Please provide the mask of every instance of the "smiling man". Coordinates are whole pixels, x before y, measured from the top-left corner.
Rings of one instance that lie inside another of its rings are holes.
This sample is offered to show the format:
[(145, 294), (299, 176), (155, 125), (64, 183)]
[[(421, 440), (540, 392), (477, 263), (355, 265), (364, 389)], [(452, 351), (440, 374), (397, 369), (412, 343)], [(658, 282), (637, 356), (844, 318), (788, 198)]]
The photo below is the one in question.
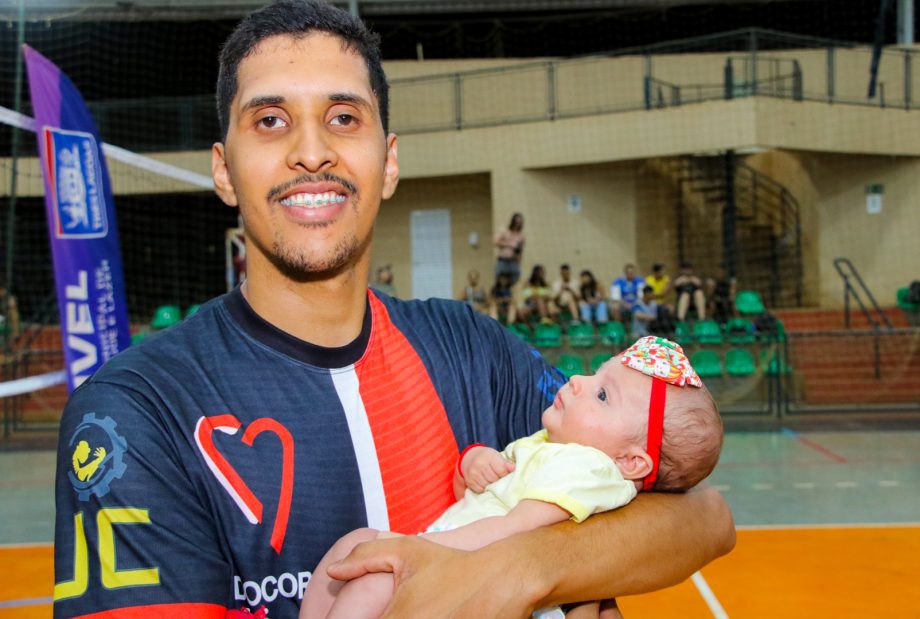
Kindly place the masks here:
[[(62, 419), (57, 488), (55, 617), (224, 617), (230, 609), (267, 607), (272, 618), (294, 617), (313, 569), (335, 540), (352, 529), (367, 527), (409, 533), (421, 531), (454, 500), (451, 482), (459, 453), (474, 442), (497, 446), (534, 432), (560, 385), (560, 375), (498, 324), (453, 301), (403, 302), (367, 289), (371, 241), (380, 203), (394, 194), (398, 180), (397, 138), (387, 132), (387, 88), (376, 40), (357, 19), (322, 2), (286, 0), (256, 11), (239, 25), (222, 50), (217, 99), (224, 139), (213, 147), (213, 176), (218, 196), (241, 212), (247, 239), (247, 279), (243, 286), (207, 304), (194, 316), (114, 358), (74, 393)], [(644, 496), (622, 512), (573, 529), (564, 525), (508, 539), (468, 554), (409, 537), (361, 546), (338, 570), (344, 578), (375, 570), (395, 571), (397, 586), (389, 617), (519, 617), (548, 604), (638, 592), (672, 584), (732, 547), (732, 520), (723, 499), (710, 490), (679, 496)], [(84, 443), (108, 454), (91, 474), (81, 479), (75, 463)]]

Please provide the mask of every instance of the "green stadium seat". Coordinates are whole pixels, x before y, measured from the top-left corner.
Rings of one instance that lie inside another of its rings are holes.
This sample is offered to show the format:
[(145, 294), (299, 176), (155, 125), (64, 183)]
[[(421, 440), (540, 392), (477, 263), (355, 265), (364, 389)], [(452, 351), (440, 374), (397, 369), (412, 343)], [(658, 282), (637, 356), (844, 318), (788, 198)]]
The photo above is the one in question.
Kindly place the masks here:
[(699, 350), (694, 353), (691, 358), (691, 365), (700, 377), (704, 378), (721, 376), (723, 373), (722, 362), (718, 353), (711, 350)]
[(570, 346), (576, 348), (588, 348), (594, 346), (596, 341), (593, 324), (588, 323), (577, 323), (570, 325), (566, 333), (568, 340)]
[(731, 343), (753, 343), (756, 339), (754, 324), (749, 320), (741, 318), (735, 318), (727, 321), (725, 325), (725, 335), (727, 340)]
[(920, 310), (920, 304), (916, 303), (911, 303), (909, 300), (909, 287), (905, 287), (897, 289), (897, 303), (898, 307), (908, 312)]
[(723, 341), (723, 335), (719, 324), (713, 320), (701, 320), (694, 323), (693, 328), (693, 335), (695, 340), (701, 344), (721, 344)]
[(617, 347), (625, 345), (626, 340), (626, 331), (624, 326), (621, 322), (615, 321), (611, 321), (603, 324), (599, 328), (599, 333), (602, 343), (606, 346), (613, 346)]
[(158, 330), (164, 329), (178, 323), (182, 320), (182, 313), (180, 307), (176, 305), (165, 305), (156, 308), (151, 324), (151, 328)]
[(137, 344), (147, 337), (149, 334), (146, 332), (137, 332), (131, 336), (131, 345)]
[(569, 354), (562, 354), (559, 359), (558, 368), (566, 377), (568, 379), (577, 374), (582, 375), (587, 374), (584, 361), (581, 356)]
[(678, 322), (675, 324), (674, 341), (683, 346), (685, 346), (693, 343), (694, 339), (690, 325), (686, 322)]
[(756, 291), (750, 290), (743, 290), (736, 293), (735, 305), (738, 312), (743, 315), (757, 315), (761, 314), (765, 311), (765, 307), (760, 296)]
[(534, 342), (538, 348), (557, 348), (562, 346), (562, 330), (560, 326), (556, 324), (538, 324), (535, 329)]
[(195, 314), (200, 310), (201, 306), (200, 304), (193, 304), (186, 309), (184, 314), (186, 318)]
[(726, 373), (732, 376), (749, 376), (756, 373), (756, 366), (754, 358), (750, 351), (746, 349), (736, 348), (726, 351), (725, 361)]
[(602, 365), (608, 361), (612, 356), (608, 353), (598, 353), (593, 356), (590, 361), (590, 368), (592, 373), (596, 373)]
[(522, 340), (528, 343), (533, 343), (533, 335), (529, 326), (521, 323), (514, 323), (507, 325), (507, 329)]

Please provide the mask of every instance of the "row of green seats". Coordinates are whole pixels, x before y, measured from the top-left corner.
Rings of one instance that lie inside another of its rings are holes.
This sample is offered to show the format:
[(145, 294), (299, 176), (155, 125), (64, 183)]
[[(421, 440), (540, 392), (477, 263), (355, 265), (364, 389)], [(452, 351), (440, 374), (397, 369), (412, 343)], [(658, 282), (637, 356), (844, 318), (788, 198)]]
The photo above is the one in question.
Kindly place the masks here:
[(587, 375), (590, 369), (591, 374), (596, 373), (600, 366), (611, 358), (611, 353), (599, 353), (592, 356), (588, 365), (582, 356), (573, 354), (564, 354), (560, 355), (557, 367), (568, 379), (575, 375)]
[[(626, 342), (627, 334), (624, 324), (614, 321), (600, 325), (595, 333), (594, 326), (588, 323), (577, 323), (570, 325), (565, 334), (570, 346), (576, 348), (589, 348), (599, 343), (608, 346), (621, 346)], [(557, 348), (563, 346), (563, 330), (561, 326), (556, 324), (536, 324), (533, 331), (525, 324), (514, 323), (508, 327), (512, 332), (525, 341), (541, 348)]]
[(897, 305), (902, 309), (906, 311), (920, 311), (920, 303), (914, 303), (909, 300), (910, 291), (910, 287), (904, 287), (897, 290)]
[[(740, 377), (754, 375), (757, 371), (757, 364), (750, 350), (743, 348), (733, 348), (725, 352), (724, 367), (721, 355), (717, 352), (712, 350), (699, 350), (692, 354), (690, 360), (693, 367), (702, 378), (713, 377), (719, 377), (724, 375)], [(776, 350), (764, 349), (761, 354), (761, 361), (760, 366), (763, 372), (768, 375), (787, 374), (792, 372), (792, 368), (778, 355)]]
[(758, 333), (753, 322), (743, 318), (735, 318), (726, 322), (724, 327), (714, 320), (699, 320), (691, 325), (685, 322), (676, 322), (674, 340), (682, 345), (695, 343), (719, 345), (726, 341), (733, 344), (753, 343), (757, 341), (783, 341), (785, 337), (785, 327), (780, 320), (775, 320), (775, 331), (771, 333)]

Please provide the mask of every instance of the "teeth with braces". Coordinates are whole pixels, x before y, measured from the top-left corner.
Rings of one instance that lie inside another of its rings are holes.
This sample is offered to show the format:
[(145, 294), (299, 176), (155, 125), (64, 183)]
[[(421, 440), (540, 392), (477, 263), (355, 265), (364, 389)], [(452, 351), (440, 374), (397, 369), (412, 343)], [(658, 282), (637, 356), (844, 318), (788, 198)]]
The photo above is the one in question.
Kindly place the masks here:
[(347, 197), (336, 193), (332, 191), (318, 194), (301, 193), (290, 196), (282, 200), (281, 203), (287, 206), (298, 206), (317, 207), (344, 202)]

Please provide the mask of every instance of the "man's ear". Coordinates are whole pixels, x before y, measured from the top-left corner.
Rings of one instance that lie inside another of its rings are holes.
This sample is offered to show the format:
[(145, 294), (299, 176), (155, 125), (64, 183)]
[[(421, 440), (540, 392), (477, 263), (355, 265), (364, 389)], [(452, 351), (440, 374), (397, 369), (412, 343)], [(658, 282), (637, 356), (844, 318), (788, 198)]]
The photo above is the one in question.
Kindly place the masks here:
[(389, 133), (386, 139), (387, 151), (385, 165), (385, 173), (382, 191), (382, 198), (385, 200), (390, 198), (395, 192), (399, 179), (399, 169), (397, 153), (397, 136), (393, 133)]
[(231, 180), (225, 156), (225, 148), (222, 142), (217, 142), (212, 145), (211, 155), (212, 161), (211, 165), (212, 173), (212, 178), (216, 193), (225, 204), (234, 207), (238, 206), (238, 202), (235, 189)]
[(642, 480), (651, 473), (653, 465), (652, 460), (646, 451), (638, 447), (633, 447), (625, 455), (619, 456), (614, 461), (626, 480)]

